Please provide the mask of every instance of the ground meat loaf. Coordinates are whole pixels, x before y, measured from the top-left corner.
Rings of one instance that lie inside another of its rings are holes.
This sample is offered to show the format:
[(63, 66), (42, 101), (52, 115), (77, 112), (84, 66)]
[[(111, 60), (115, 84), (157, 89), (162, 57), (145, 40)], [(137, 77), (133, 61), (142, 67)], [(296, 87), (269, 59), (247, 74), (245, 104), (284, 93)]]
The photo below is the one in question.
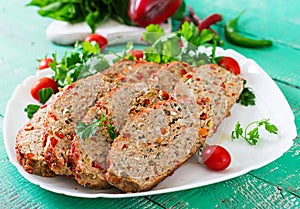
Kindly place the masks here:
[(159, 70), (161, 65), (157, 63), (151, 62), (142, 61), (135, 62), (137, 63), (126, 68), (117, 76), (116, 75), (115, 82), (118, 83), (136, 83), (145, 81), (151, 78), (153, 74), (154, 74)]
[[(105, 123), (110, 122), (114, 127), (116, 132), (121, 131), (125, 123), (133, 116), (146, 107), (151, 105), (156, 102), (165, 100), (169, 98), (166, 92), (163, 92), (158, 89), (152, 89), (145, 83), (139, 83), (135, 84), (127, 84), (113, 90), (98, 101), (96, 105), (90, 109), (85, 117), (84, 116), (83, 123), (90, 124), (104, 117), (106, 118)], [(109, 184), (105, 181), (106, 163), (106, 158), (112, 142), (112, 140), (109, 134), (106, 126), (99, 126), (95, 134), (90, 139), (79, 139), (76, 135), (73, 140), (70, 159), (72, 159), (73, 171), (74, 176), (78, 183), (85, 186), (95, 189), (102, 189), (108, 187)]]
[(125, 69), (135, 64), (137, 62), (130, 60), (122, 60), (118, 62), (117, 62), (109, 68), (104, 70), (104, 71), (101, 72), (108, 77), (113, 80), (117, 76), (125, 70), (123, 69)]
[(229, 100), (229, 109), (235, 104), (239, 97), (243, 89), (243, 86), (244, 80), (240, 75), (236, 75), (222, 67), (212, 64), (206, 64), (208, 65), (203, 65), (199, 67), (195, 68), (196, 69), (196, 73), (201, 77), (206, 77), (212, 84), (217, 86), (225, 91), (225, 93)]
[(106, 78), (103, 74), (99, 73), (94, 75), (77, 81), (66, 88), (61, 95), (55, 102), (52, 107), (48, 112), (45, 125), (45, 132), (44, 136), (45, 144), (45, 159), (50, 169), (59, 175), (72, 175), (72, 171), (69, 164), (68, 156), (72, 140), (75, 133), (74, 125), (82, 120), (89, 108), (95, 104), (97, 95), (103, 94), (109, 90), (111, 84), (105, 81)]
[(51, 177), (55, 175), (55, 173), (49, 169), (45, 160), (44, 161), (43, 140), (43, 133), (44, 125), (47, 113), (55, 101), (61, 93), (56, 93), (58, 94), (52, 96), (47, 102), (46, 104), (41, 106), (38, 111), (34, 114), (33, 118), (18, 132), (16, 139), (16, 154), (19, 164), (23, 167), (25, 171), (29, 173), (47, 177)]
[(204, 138), (200, 137), (199, 133), (203, 127), (200, 127), (199, 116), (196, 102), (187, 98), (182, 98), (177, 100), (170, 100), (154, 104), (151, 108), (146, 108), (136, 115), (132, 120), (128, 121), (118, 137), (114, 141), (107, 157), (107, 169), (106, 178), (108, 182), (125, 192), (136, 192), (148, 190), (173, 173), (177, 168), (194, 154), (203, 144)]

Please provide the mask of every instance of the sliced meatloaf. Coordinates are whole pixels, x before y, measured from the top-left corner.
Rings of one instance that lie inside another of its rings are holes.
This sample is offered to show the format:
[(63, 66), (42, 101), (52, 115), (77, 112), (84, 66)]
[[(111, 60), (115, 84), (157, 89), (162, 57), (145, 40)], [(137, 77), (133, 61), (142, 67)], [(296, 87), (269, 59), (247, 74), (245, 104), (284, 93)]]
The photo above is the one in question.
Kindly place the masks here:
[(111, 87), (111, 84), (106, 81), (106, 76), (100, 73), (98, 73), (92, 76), (78, 80), (66, 88), (61, 95), (55, 102), (52, 107), (48, 112), (45, 124), (45, 135), (44, 133), (45, 146), (44, 150), (45, 154), (45, 159), (50, 169), (59, 175), (72, 175), (72, 171), (70, 168), (68, 156), (75, 130), (74, 125), (82, 120), (89, 108), (95, 104), (97, 96), (105, 94)]
[(193, 72), (194, 70), (191, 66), (185, 63), (176, 61), (173, 61), (173, 62), (163, 65), (162, 66), (156, 73), (152, 75), (152, 80), (157, 83), (155, 87), (159, 88), (165, 91), (170, 93), (174, 98), (175, 95), (174, 90), (175, 86), (184, 75), (189, 72)]
[(16, 147), (15, 145), (16, 152), (16, 156), (19, 163), (24, 169), (28, 173), (47, 177), (51, 177), (55, 175), (55, 173), (49, 169), (45, 160), (44, 161), (43, 140), (43, 133), (44, 125), (47, 113), (61, 93), (58, 93), (50, 97), (46, 104), (40, 107), (38, 111), (34, 114), (32, 119), (21, 129), (19, 131), (16, 138)]
[(188, 92), (184, 92), (186, 88), (192, 90), (198, 105), (211, 105), (211, 113), (204, 112), (201, 117), (206, 119), (208, 117), (212, 119), (210, 123), (211, 123), (212, 127), (211, 131), (209, 132), (209, 136), (215, 132), (222, 121), (226, 117), (230, 114), (230, 109), (236, 102), (243, 89), (243, 79), (238, 75), (232, 73), (221, 67), (214, 65), (205, 65), (198, 68), (197, 67), (195, 72), (186, 73), (181, 80), (185, 85), (178, 83), (176, 87), (176, 91), (181, 93), (191, 94)]
[(144, 81), (146, 81), (151, 78), (153, 74), (157, 72), (160, 68), (161, 65), (157, 63), (151, 62), (141, 61), (137, 61), (136, 64), (130, 66), (126, 68), (117, 76), (116, 77), (115, 82), (120, 83), (136, 83)]
[(118, 136), (114, 141), (107, 157), (107, 169), (106, 178), (108, 182), (125, 192), (136, 192), (148, 190), (152, 188), (165, 178), (170, 175), (181, 165), (195, 153), (202, 145), (205, 139), (199, 136), (199, 133), (203, 127), (200, 126), (198, 110), (196, 102), (185, 97), (177, 100), (169, 100), (156, 103), (152, 107), (144, 109), (140, 112), (132, 119), (128, 121)]
[(113, 141), (108, 131), (108, 127), (104, 125), (105, 123), (113, 126), (115, 133), (118, 133), (129, 119), (146, 107), (151, 105), (156, 102), (168, 99), (166, 92), (163, 92), (158, 89), (149, 89), (147, 83), (138, 83), (136, 84), (132, 84), (124, 85), (110, 92), (98, 101), (96, 105), (91, 108), (82, 121), (86, 124), (95, 124), (95, 121), (102, 121), (98, 127), (96, 133), (90, 138), (80, 139), (79, 135), (74, 137), (72, 144), (71, 154), (70, 159), (72, 159), (73, 173), (75, 178), (79, 184), (95, 189), (102, 189), (108, 187), (108, 184), (105, 178), (106, 168), (106, 158), (112, 142)]
[(128, 68), (136, 63), (135, 61), (129, 60), (122, 60), (120, 61), (119, 61), (114, 64), (109, 68), (108, 68), (101, 72), (108, 77), (113, 80), (117, 75), (121, 74), (123, 70)]
[(206, 80), (211, 82), (212, 84), (217, 86), (225, 91), (225, 93), (229, 100), (229, 109), (235, 104), (239, 97), (243, 89), (243, 86), (244, 80), (240, 75), (236, 75), (222, 67), (212, 64), (206, 64), (208, 65), (203, 65), (199, 67), (195, 68), (196, 69), (196, 73), (201, 77), (209, 78)]

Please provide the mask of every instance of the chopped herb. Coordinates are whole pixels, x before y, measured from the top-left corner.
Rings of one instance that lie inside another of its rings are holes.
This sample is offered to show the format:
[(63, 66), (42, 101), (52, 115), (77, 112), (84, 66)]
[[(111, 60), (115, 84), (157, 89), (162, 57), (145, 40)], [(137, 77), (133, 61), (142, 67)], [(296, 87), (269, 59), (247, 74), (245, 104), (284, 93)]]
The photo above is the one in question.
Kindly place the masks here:
[(27, 114), (27, 116), (30, 120), (32, 118), (35, 113), (39, 110), (40, 106), (38, 105), (33, 104), (29, 104), (24, 110)]
[[(161, 63), (167, 63), (176, 60), (189, 63), (194, 66), (198, 66), (203, 64), (212, 63), (215, 56), (215, 46), (217, 42), (217, 37), (211, 30), (205, 29), (199, 34), (198, 28), (192, 23), (185, 22), (180, 30), (169, 34), (165, 35), (163, 29), (158, 25), (150, 25), (146, 28), (146, 32), (143, 33), (143, 40), (148, 43), (153, 44), (149, 47), (144, 49), (145, 54), (145, 58), (147, 61)], [(199, 46), (213, 46), (212, 55), (207, 55), (199, 51)]]
[(47, 101), (54, 93), (52, 89), (53, 88), (42, 88), (38, 93), (39, 98), (41, 103), (44, 104), (47, 102)]
[[(246, 126), (245, 130), (242, 129), (240, 122), (237, 122), (235, 126), (235, 130), (233, 132), (232, 130), (231, 136), (232, 140), (236, 139), (241, 138), (245, 139), (248, 143), (252, 145), (256, 145), (260, 137), (259, 132), (259, 127), (263, 126), (265, 130), (272, 134), (278, 134), (278, 130), (276, 126), (268, 121), (271, 119), (263, 119), (261, 120), (252, 122)], [(247, 130), (251, 128), (251, 127), (255, 127), (250, 130)]]
[(237, 99), (237, 103), (241, 103), (239, 104), (246, 106), (252, 105), (255, 105), (255, 95), (251, 89), (247, 87), (244, 86), (243, 90), (238, 100)]
[(79, 138), (79, 139), (83, 140), (91, 138), (96, 132), (98, 129), (98, 127), (106, 127), (107, 129), (107, 131), (112, 141), (113, 140), (118, 136), (118, 133), (115, 127), (113, 126), (111, 121), (107, 119), (106, 118), (104, 114), (103, 113), (100, 117), (100, 118), (89, 124), (87, 124), (83, 122), (79, 122), (76, 126), (76, 133)]

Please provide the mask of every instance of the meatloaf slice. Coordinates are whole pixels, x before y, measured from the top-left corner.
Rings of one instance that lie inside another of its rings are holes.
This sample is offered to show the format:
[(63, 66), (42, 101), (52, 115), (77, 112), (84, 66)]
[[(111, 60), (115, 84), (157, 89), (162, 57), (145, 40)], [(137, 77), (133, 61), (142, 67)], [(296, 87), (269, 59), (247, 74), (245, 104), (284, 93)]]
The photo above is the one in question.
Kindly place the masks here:
[(123, 70), (128, 68), (136, 63), (135, 61), (131, 60), (122, 60), (117, 62), (109, 68), (108, 68), (101, 72), (108, 77), (113, 80), (117, 75), (121, 74)]
[(151, 62), (141, 61), (137, 61), (136, 64), (130, 66), (126, 68), (117, 76), (116, 77), (114, 81), (117, 83), (136, 83), (146, 81), (151, 78), (154, 73), (155, 73), (160, 69), (161, 65), (157, 63)]
[(102, 95), (111, 88), (111, 84), (106, 81), (107, 77), (100, 73), (98, 73), (92, 76), (78, 80), (66, 88), (61, 95), (55, 102), (52, 107), (48, 112), (45, 124), (45, 132), (44, 136), (45, 144), (44, 151), (45, 155), (45, 159), (50, 169), (59, 175), (72, 175), (72, 171), (69, 164), (68, 156), (72, 140), (75, 133), (75, 124), (82, 120), (89, 108), (95, 104), (97, 96)]
[(31, 120), (21, 129), (19, 131), (16, 138), (16, 147), (15, 145), (16, 152), (16, 156), (19, 163), (24, 169), (28, 173), (42, 176), (47, 177), (51, 177), (55, 175), (55, 173), (49, 169), (45, 160), (44, 159), (44, 153), (42, 144), (43, 142), (43, 133), (44, 125), (47, 113), (61, 93), (56, 94), (51, 96), (49, 100), (47, 101), (45, 105), (41, 106), (37, 112), (33, 116)]
[(212, 84), (217, 86), (221, 88), (225, 91), (225, 93), (229, 100), (229, 109), (235, 104), (239, 97), (243, 89), (244, 80), (240, 75), (236, 75), (222, 67), (216, 65), (210, 64), (206, 64), (208, 65), (203, 65), (199, 67), (195, 68), (196, 69), (196, 73), (201, 77), (203, 77), (207, 78), (207, 83), (209, 80)]
[[(98, 101), (96, 105), (91, 108), (83, 119), (83, 123), (91, 125), (97, 121), (102, 120), (101, 124), (108, 123), (112, 124), (116, 133), (120, 131), (128, 120), (144, 108), (151, 105), (156, 102), (168, 99), (167, 93), (163, 93), (158, 89), (149, 89), (145, 83), (139, 83), (135, 84), (130, 84), (124, 85), (110, 92)], [(112, 142), (112, 139), (106, 126), (99, 126), (94, 135), (90, 138), (81, 139), (76, 135), (73, 140), (70, 159), (72, 159), (73, 171), (74, 176), (78, 183), (85, 186), (95, 189), (100, 189), (107, 188), (109, 185), (105, 179), (106, 167), (106, 158)]]
[(125, 192), (138, 192), (148, 190), (152, 188), (165, 178), (170, 175), (181, 165), (193, 155), (202, 145), (205, 139), (199, 136), (199, 131), (204, 127), (200, 127), (199, 116), (196, 102), (185, 97), (177, 100), (169, 100), (156, 103), (150, 108), (146, 108), (137, 114), (134, 118), (127, 122), (117, 138), (114, 141), (107, 157), (107, 169), (106, 178), (108, 182)]

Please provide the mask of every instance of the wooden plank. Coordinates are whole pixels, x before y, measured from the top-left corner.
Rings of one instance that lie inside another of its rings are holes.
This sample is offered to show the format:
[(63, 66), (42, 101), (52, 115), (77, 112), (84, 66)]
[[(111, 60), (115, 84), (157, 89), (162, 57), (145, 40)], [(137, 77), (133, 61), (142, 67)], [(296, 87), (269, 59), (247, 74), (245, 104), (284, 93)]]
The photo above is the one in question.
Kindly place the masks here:
[(173, 193), (153, 196), (149, 196), (148, 198), (158, 203), (166, 208), (178, 209), (187, 208), (297, 208), (300, 202), (300, 198), (284, 190), (279, 189), (275, 186), (268, 184), (264, 181), (247, 174), (237, 178), (223, 182), (195, 189)]
[[(38, 208), (65, 208), (63, 209), (73, 208), (125, 208), (123, 209), (130, 208), (134, 209), (147, 208), (163, 208), (154, 202), (148, 199), (143, 197), (129, 198), (117, 199), (97, 198), (93, 199), (83, 198), (79, 198), (62, 195), (50, 192), (43, 189), (38, 186), (32, 184), (25, 179), (17, 172), (15, 167), (6, 159), (5, 160), (1, 159), (0, 162), (0, 171), (1, 169), (0, 178), (1, 178), (0, 185), (0, 192), (1, 196), (0, 201), (0, 208), (31, 208), (29, 209)], [(1, 149), (0, 153), (3, 157), (3, 149)]]
[(241, 33), (254, 37), (259, 38), (271, 39), (271, 40), (288, 46), (292, 48), (300, 49), (300, 31), (298, 30), (300, 23), (299, 2), (293, 0), (288, 3), (281, 1), (274, 1), (270, 2), (265, 0), (259, 1), (250, 1), (242, 0), (238, 1), (232, 0), (226, 0), (226, 2), (219, 0), (214, 1), (206, 0), (186, 0), (187, 5), (191, 5), (199, 16), (202, 19), (213, 13), (219, 13), (223, 15), (223, 21), (217, 24), (224, 26), (225, 22), (237, 16), (242, 10), (246, 11), (240, 19), (238, 28)]

